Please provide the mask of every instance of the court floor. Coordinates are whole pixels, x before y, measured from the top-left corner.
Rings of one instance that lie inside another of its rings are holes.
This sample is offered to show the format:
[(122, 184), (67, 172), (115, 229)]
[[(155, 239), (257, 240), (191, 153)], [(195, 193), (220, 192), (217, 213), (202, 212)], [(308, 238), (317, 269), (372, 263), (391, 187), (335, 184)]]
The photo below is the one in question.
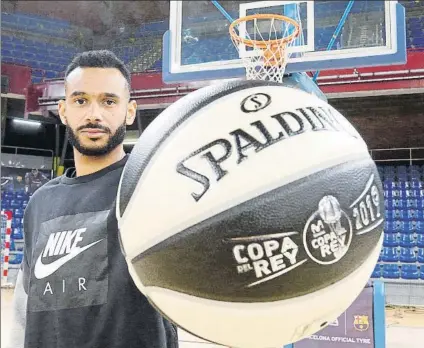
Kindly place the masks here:
[[(406, 308), (386, 308), (386, 324), (387, 328), (386, 339), (386, 348), (422, 348), (424, 340), (424, 308), (413, 310)], [(8, 318), (11, 314), (12, 309), (11, 306), (13, 294), (13, 290), (9, 289), (1, 289), (1, 346), (3, 346), (7, 340), (9, 331)], [(180, 348), (215, 348), (220, 346), (209, 344), (199, 340), (184, 332), (180, 332)]]

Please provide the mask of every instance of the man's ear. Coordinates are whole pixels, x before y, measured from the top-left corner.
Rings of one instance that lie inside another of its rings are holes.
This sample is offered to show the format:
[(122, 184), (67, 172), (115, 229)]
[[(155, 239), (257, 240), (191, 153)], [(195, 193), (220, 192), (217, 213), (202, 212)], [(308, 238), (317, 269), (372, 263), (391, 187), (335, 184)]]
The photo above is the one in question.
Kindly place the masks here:
[(132, 100), (130, 100), (127, 107), (126, 124), (127, 125), (132, 125), (135, 119), (137, 111), (137, 105), (136, 101)]
[(58, 104), (58, 113), (61, 120), (62, 124), (67, 125), (67, 123), (65, 115), (65, 105), (66, 105), (64, 100), (60, 100)]

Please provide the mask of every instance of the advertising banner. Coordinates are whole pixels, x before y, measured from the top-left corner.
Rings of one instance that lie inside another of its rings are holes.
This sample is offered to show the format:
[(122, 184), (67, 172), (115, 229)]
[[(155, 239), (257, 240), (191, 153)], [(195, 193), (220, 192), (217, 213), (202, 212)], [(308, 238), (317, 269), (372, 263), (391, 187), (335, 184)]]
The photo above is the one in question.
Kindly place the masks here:
[(294, 348), (339, 348), (343, 347), (350, 348), (374, 348), (373, 302), (373, 287), (366, 287), (348, 309), (333, 322), (323, 329), (315, 334), (294, 344)]

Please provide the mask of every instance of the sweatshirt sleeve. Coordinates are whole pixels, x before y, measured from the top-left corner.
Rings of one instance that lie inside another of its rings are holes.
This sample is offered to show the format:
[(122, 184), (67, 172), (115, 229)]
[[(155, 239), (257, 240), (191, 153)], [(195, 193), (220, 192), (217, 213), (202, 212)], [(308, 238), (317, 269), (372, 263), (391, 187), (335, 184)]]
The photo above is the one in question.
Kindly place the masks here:
[(26, 313), (27, 299), (28, 297), (25, 291), (23, 283), (23, 272), (22, 267), (18, 273), (17, 279), (14, 292), (13, 303), (12, 301), (13, 310), (12, 314), (8, 341), (5, 348), (24, 348), (25, 335)]
[(23, 227), (24, 227), (24, 253), (22, 262), (18, 274), (15, 286), (12, 304), (12, 314), (10, 328), (9, 339), (5, 348), (23, 348), (25, 339), (26, 315), (28, 296), (29, 279), (32, 249), (32, 238), (33, 240), (31, 217), (30, 213), (31, 199), (25, 211)]

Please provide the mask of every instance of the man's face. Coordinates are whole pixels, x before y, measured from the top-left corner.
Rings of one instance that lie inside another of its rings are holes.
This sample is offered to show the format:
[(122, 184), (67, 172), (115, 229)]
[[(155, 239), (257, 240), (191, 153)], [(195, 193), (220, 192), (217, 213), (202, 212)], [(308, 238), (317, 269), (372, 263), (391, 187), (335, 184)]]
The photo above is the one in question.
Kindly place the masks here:
[(103, 156), (110, 152), (123, 142), (127, 126), (133, 123), (136, 113), (136, 102), (129, 100), (129, 92), (126, 80), (118, 69), (108, 68), (77, 68), (68, 75), (66, 82), (66, 99), (59, 102), (59, 114), (63, 124), (67, 126), (70, 144), (75, 147), (77, 151), (84, 155), (91, 156)]

